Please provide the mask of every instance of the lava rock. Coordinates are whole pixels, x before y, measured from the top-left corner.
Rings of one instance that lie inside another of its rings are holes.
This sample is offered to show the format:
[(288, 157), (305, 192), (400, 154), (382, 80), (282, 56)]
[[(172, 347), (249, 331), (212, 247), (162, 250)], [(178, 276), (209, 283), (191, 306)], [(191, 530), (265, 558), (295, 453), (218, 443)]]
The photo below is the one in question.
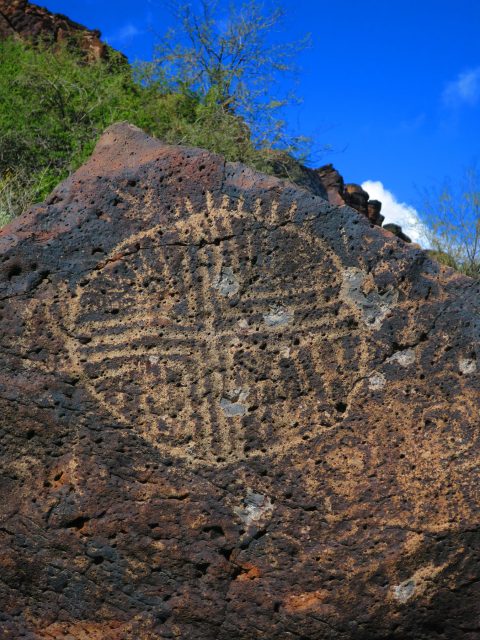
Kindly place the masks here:
[(382, 203), (377, 200), (369, 200), (367, 206), (367, 216), (372, 223), (378, 226), (382, 226), (384, 218), (381, 214)]
[(480, 610), (480, 540), (478, 526), (480, 284), (441, 266), (347, 206), (336, 207), (291, 183), (258, 173), (203, 150), (165, 145), (124, 123), (106, 131), (90, 160), (49, 197), (0, 232), (0, 458), (0, 636), (6, 640), (48, 638), (236, 640), (402, 639), (477, 639)]
[(387, 223), (389, 224), (385, 224), (383, 228), (387, 230), (395, 235), (405, 242), (410, 243), (411, 243), (411, 238), (404, 233), (401, 226), (393, 223)]
[(332, 204), (339, 206), (346, 204), (345, 197), (345, 184), (343, 178), (339, 172), (334, 168), (332, 164), (327, 164), (315, 170), (326, 191), (328, 201)]
[(51, 13), (46, 9), (31, 3), (27, 0), (0, 0), (0, 39), (15, 37), (36, 42), (40, 41), (50, 43), (65, 43), (74, 45), (90, 59), (108, 58), (108, 48), (100, 41), (101, 33), (97, 30), (90, 30), (60, 14)]

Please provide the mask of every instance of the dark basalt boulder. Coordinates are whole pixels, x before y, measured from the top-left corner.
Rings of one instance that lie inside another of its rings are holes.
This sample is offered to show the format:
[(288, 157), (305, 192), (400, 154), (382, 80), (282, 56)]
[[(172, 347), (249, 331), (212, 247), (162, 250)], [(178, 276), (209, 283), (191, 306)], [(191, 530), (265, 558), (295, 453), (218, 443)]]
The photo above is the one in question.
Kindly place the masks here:
[(193, 640), (477, 639), (480, 625), (479, 444), (479, 380), (480, 284), (436, 264), (416, 246), (407, 245), (347, 206), (337, 207), (285, 181), (261, 175), (203, 150), (166, 146), (123, 123), (107, 130), (90, 161), (49, 197), (0, 232), (0, 426), (1, 450), (0, 517), (0, 638), (138, 640), (177, 638)]

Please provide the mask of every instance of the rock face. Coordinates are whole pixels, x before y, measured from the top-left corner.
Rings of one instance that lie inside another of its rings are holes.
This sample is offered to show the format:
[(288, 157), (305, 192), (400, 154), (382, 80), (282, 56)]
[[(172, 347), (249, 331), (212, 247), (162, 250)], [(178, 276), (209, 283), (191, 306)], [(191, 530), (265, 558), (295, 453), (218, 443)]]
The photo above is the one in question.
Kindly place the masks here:
[(392, 223), (388, 223), (390, 224), (385, 224), (383, 228), (384, 228), (391, 232), (398, 237), (406, 242), (411, 242), (411, 240), (403, 231), (400, 225), (399, 225)]
[[(370, 200), (370, 196), (360, 185), (352, 183), (345, 184), (343, 178), (338, 171), (334, 168), (332, 164), (328, 164), (316, 169), (306, 169), (315, 176), (316, 180), (321, 186), (314, 191), (308, 183), (304, 185), (317, 195), (324, 196), (321, 192), (322, 186), (328, 200), (331, 204), (339, 206), (346, 205), (354, 209), (369, 219), (371, 223), (377, 226), (381, 226), (385, 218), (381, 214), (382, 203), (377, 200)], [(411, 239), (403, 232), (401, 227), (397, 224), (390, 223), (382, 226), (392, 233), (405, 242), (411, 243)], [(315, 185), (315, 180), (310, 181)]]
[[(314, 170), (326, 190), (329, 203), (339, 206), (346, 204), (364, 215), (375, 225), (382, 226), (384, 218), (380, 213), (382, 205), (378, 200), (370, 200), (369, 195), (360, 185), (351, 183), (345, 184), (343, 178), (338, 171), (334, 168), (332, 164), (328, 164)], [(389, 230), (397, 235), (394, 231)], [(406, 236), (401, 239), (405, 240)]]
[(287, 182), (267, 177), (202, 150), (165, 146), (127, 125), (116, 125), (103, 136), (91, 160), (48, 198), (1, 232), (0, 432), (1, 436), (0, 585), (0, 636), (6, 640), (55, 638), (112, 640), (174, 638), (194, 640), (477, 639), (480, 627), (479, 416), (479, 284), (442, 267), (346, 206), (336, 207)]
[(90, 58), (95, 59), (107, 57), (108, 53), (107, 47), (100, 40), (101, 33), (97, 30), (92, 31), (62, 15), (52, 13), (41, 7), (24, 0), (0, 0), (0, 40), (12, 36), (33, 40), (42, 40), (53, 43), (73, 42)]

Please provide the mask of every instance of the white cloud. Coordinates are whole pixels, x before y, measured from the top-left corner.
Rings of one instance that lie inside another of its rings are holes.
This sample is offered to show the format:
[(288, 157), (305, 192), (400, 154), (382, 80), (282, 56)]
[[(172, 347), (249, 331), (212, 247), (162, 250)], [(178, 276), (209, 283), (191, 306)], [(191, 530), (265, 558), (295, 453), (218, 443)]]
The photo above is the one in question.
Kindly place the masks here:
[(144, 32), (132, 23), (128, 23), (122, 27), (112, 34), (105, 38), (109, 43), (125, 44)]
[(453, 108), (464, 105), (475, 106), (480, 98), (480, 67), (460, 73), (456, 79), (448, 83), (445, 88), (442, 95), (442, 99), (445, 106)]
[(425, 228), (415, 208), (410, 205), (398, 201), (392, 192), (386, 189), (381, 181), (366, 181), (361, 185), (364, 190), (367, 191), (371, 199), (379, 200), (382, 204), (381, 214), (386, 218), (383, 224), (393, 223), (401, 226), (404, 233), (410, 237), (412, 241), (418, 243), (423, 247), (428, 249), (428, 241), (426, 237)]

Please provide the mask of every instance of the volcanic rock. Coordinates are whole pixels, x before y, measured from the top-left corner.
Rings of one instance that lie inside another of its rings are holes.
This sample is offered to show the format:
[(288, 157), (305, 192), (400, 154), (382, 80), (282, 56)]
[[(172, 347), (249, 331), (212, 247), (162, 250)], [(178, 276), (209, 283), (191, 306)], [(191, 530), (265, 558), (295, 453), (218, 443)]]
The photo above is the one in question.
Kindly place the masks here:
[[(343, 178), (338, 171), (334, 168), (332, 164), (328, 164), (312, 171), (317, 175), (326, 192), (326, 195), (330, 203), (339, 206), (346, 204), (367, 217), (371, 223), (377, 226), (382, 226), (385, 217), (380, 214), (382, 203), (377, 200), (370, 200), (369, 194), (359, 185), (352, 183), (345, 184)], [(410, 238), (403, 233), (401, 227), (396, 224), (383, 225), (389, 231), (401, 239), (406, 242), (411, 242)]]
[(301, 187), (322, 198), (328, 199), (329, 195), (325, 184), (317, 169), (313, 169), (304, 165), (287, 152), (276, 150), (269, 150), (267, 155), (271, 173), (277, 177), (288, 179)]
[(384, 224), (384, 228), (391, 232), (401, 239), (406, 242), (411, 242), (411, 241), (410, 237), (406, 235), (403, 231), (401, 226), (397, 224), (392, 223)]
[[(372, 223), (381, 227), (384, 220), (384, 216), (382, 216), (380, 212), (382, 207), (382, 203), (377, 200), (368, 200), (367, 207), (367, 216)], [(386, 228), (386, 225), (383, 226)]]
[(1, 231), (0, 435), (1, 439), (0, 579), (0, 638), (97, 640), (178, 638), (192, 640), (477, 639), (480, 619), (479, 390), (480, 284), (438, 265), (416, 246), (406, 244), (347, 206), (336, 207), (289, 182), (262, 175), (199, 149), (166, 146), (125, 123), (108, 129), (90, 160), (41, 204)]
[(344, 180), (340, 173), (334, 168), (332, 164), (328, 164), (314, 170), (324, 188), (326, 193), (326, 197), (331, 204), (338, 206), (346, 204), (344, 196), (345, 186)]
[(108, 54), (108, 48), (100, 40), (101, 35), (99, 30), (90, 30), (62, 15), (52, 13), (44, 8), (31, 3), (26, 0), (0, 0), (0, 39), (4, 39), (12, 36), (27, 40), (40, 41), (51, 43), (62, 43), (73, 44), (89, 58), (93, 59), (106, 58)]
[(367, 217), (368, 217), (368, 208), (369, 194), (359, 185), (353, 183), (345, 185), (344, 196), (346, 198), (346, 202), (355, 209)]

